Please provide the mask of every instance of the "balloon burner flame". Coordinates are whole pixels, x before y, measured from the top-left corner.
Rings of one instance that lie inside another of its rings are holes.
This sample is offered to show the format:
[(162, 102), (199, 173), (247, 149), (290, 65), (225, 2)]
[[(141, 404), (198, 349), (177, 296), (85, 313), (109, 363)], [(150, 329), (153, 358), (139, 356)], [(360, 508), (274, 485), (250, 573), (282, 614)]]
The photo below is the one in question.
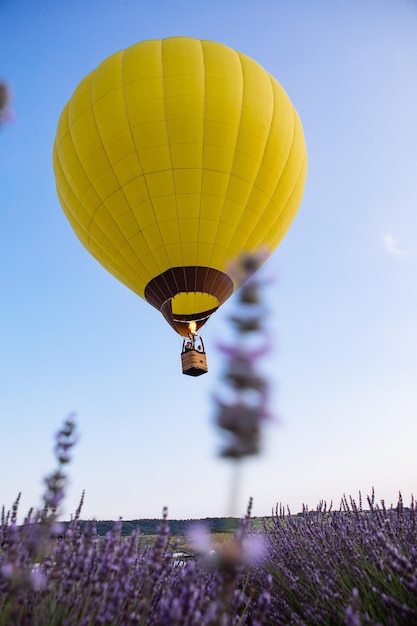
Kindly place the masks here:
[(195, 335), (197, 331), (197, 323), (194, 321), (190, 321), (188, 325), (188, 328), (191, 335)]

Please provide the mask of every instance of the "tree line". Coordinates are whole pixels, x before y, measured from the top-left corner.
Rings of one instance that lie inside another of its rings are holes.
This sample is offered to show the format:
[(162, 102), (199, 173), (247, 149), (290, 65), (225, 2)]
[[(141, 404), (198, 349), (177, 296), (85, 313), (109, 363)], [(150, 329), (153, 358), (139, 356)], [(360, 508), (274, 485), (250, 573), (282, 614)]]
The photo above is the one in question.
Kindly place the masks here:
[[(180, 520), (169, 520), (169, 528), (171, 536), (180, 535), (186, 535), (195, 523), (201, 523), (212, 533), (221, 533), (234, 532), (238, 526), (239, 518), (225, 517), (217, 517), (213, 518), (194, 519)], [(139, 529), (142, 535), (157, 535), (161, 523), (161, 519), (153, 519), (122, 520), (122, 528), (121, 532), (122, 536), (127, 536), (131, 535), (133, 531)], [(98, 536), (105, 536), (114, 526), (115, 520), (100, 520), (95, 522)], [(81, 521), (81, 529), (85, 528), (87, 521)], [(63, 524), (65, 530), (70, 522), (63, 522)]]

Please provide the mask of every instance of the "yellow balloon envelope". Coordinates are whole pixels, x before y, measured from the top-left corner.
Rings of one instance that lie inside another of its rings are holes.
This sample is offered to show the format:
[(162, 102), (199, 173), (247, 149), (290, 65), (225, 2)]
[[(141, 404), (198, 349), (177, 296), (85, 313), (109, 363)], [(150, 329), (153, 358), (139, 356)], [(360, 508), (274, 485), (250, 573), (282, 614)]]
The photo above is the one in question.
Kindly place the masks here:
[(53, 161), (59, 200), (77, 236), (90, 253), (115, 277), (159, 310), (178, 333), (187, 337), (191, 320), (197, 331), (239, 285), (239, 279), (230, 274), (231, 262), (242, 254), (262, 252), (268, 257), (280, 243), (297, 211), (303, 194), (307, 164), (306, 149), (300, 120), (283, 88), (254, 60), (219, 43), (182, 37), (145, 41), (110, 56), (80, 83), (61, 114), (54, 146)]

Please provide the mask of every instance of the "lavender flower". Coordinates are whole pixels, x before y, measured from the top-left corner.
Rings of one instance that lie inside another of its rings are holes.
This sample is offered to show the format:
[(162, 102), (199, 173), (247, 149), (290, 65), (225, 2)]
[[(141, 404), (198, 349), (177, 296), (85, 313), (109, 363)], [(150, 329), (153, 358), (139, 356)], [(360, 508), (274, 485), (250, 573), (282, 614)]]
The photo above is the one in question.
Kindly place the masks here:
[(417, 621), (417, 597), (415, 591), (415, 573), (417, 569), (417, 510), (413, 500), (409, 509), (403, 509), (401, 495), (397, 506), (387, 509), (383, 501), (377, 506), (373, 495), (369, 500), (370, 510), (363, 510), (360, 497), (358, 506), (353, 498), (342, 498), (339, 511), (330, 511), (322, 501), (314, 512), (304, 508), (302, 513), (296, 516), (286, 515), (282, 507), (277, 507), (270, 521), (266, 521), (264, 529), (268, 557), (252, 572), (251, 583), (262, 587), (266, 575), (271, 575), (273, 579), (269, 617), (274, 624), (344, 624), (351, 626), (362, 624), (406, 626)]

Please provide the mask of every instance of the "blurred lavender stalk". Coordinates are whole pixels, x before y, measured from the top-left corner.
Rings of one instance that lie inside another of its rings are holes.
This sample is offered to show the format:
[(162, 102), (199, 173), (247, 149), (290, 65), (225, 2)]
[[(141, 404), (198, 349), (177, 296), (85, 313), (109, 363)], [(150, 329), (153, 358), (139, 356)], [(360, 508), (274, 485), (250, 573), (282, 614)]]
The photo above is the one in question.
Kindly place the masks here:
[(7, 85), (4, 81), (0, 80), (0, 127), (5, 123), (11, 120), (11, 112), (9, 106), (11, 98), (10, 90)]
[(47, 582), (43, 569), (37, 567), (40, 562), (47, 563), (53, 552), (57, 538), (62, 530), (61, 525), (57, 523), (60, 504), (64, 498), (67, 478), (63, 468), (70, 460), (70, 451), (76, 442), (75, 425), (73, 418), (69, 417), (56, 435), (55, 454), (58, 464), (57, 469), (45, 478), (46, 489), (43, 498), (43, 508), (37, 511), (30, 510), (22, 526), (18, 526), (17, 519), (20, 495), (16, 498), (11, 514), (6, 514), (3, 506), (0, 530), (0, 589), (3, 607), (0, 613), (0, 623), (13, 624), (31, 623), (22, 621), (22, 611), (25, 612), (24, 599), (28, 593), (41, 591)]
[(221, 397), (215, 395), (216, 415), (216, 424), (226, 436), (226, 440), (220, 452), (220, 456), (235, 461), (234, 476), (230, 501), (231, 515), (235, 517), (238, 494), (238, 486), (241, 470), (239, 462), (245, 457), (259, 454), (261, 450), (261, 433), (262, 425), (269, 416), (268, 409), (269, 386), (258, 365), (259, 359), (269, 351), (269, 345), (264, 327), (266, 312), (261, 299), (261, 288), (263, 281), (253, 275), (261, 264), (262, 258), (248, 255), (241, 258), (237, 266), (237, 271), (246, 281), (238, 292), (237, 312), (229, 318), (237, 335), (233, 345), (225, 346), (220, 344), (219, 349), (227, 360), (224, 376), (224, 381), (228, 389)]

